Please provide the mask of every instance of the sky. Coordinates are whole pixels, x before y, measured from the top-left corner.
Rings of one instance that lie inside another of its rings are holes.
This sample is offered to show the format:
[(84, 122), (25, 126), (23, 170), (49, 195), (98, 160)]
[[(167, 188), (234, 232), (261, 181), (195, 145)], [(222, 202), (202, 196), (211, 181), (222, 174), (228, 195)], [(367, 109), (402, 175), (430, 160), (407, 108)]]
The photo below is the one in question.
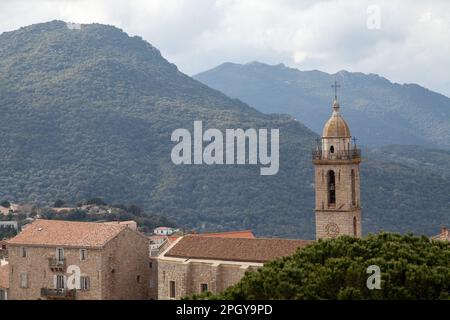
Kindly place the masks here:
[(378, 74), (398, 83), (416, 83), (434, 91), (450, 96), (450, 1), (444, 0), (425, 1), (415, 0), (366, 1), (362, 0), (190, 0), (0, 0), (0, 32), (15, 30), (23, 26), (57, 19), (77, 23), (101, 23), (115, 25), (131, 35), (138, 35), (159, 49), (165, 58), (177, 65), (182, 72), (192, 75), (226, 62), (245, 63), (255, 61), (271, 64), (282, 64), (302, 70), (319, 70), (332, 73), (342, 70)]

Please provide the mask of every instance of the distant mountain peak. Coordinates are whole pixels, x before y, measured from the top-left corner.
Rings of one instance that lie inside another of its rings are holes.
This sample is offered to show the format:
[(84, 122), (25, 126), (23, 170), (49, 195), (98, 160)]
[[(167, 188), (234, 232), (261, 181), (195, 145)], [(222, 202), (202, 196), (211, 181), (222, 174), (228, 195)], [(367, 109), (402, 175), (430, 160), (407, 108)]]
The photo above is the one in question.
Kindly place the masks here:
[[(157, 212), (172, 218), (189, 229), (199, 228), (205, 224), (210, 231), (251, 228), (258, 234), (308, 238), (314, 236), (313, 208), (314, 198), (311, 182), (314, 176), (310, 155), (311, 142), (318, 136), (290, 117), (264, 114), (183, 74), (147, 42), (137, 37), (131, 37), (118, 28), (99, 24), (68, 25), (62, 21), (51, 21), (0, 35), (0, 112), (2, 119), (0, 130), (0, 198), (10, 195), (21, 201), (48, 204), (60, 199), (75, 203), (81, 200), (100, 196), (110, 203), (134, 203), (142, 206), (148, 212)], [(368, 158), (364, 166), (364, 197), (377, 197), (365, 205), (365, 233), (381, 229), (397, 231), (413, 230), (432, 234), (439, 224), (449, 220), (445, 213), (450, 183), (442, 178), (434, 178), (429, 172), (378, 161), (374, 163)], [(170, 157), (172, 148), (171, 133), (178, 128), (192, 129), (195, 120), (202, 120), (207, 128), (280, 128), (280, 173), (265, 179), (260, 178), (259, 169), (251, 165), (241, 166), (201, 165), (189, 166), (172, 164)], [(296, 70), (280, 66), (267, 66), (268, 72), (254, 72), (264, 68), (229, 64), (224, 76), (238, 75), (232, 80), (241, 90), (252, 84), (262, 101), (289, 113), (299, 106), (307, 108), (305, 113), (296, 118), (303, 123), (311, 116), (322, 126), (330, 114), (331, 78), (324, 73)], [(418, 107), (409, 100), (388, 104), (390, 96), (383, 91), (370, 91), (352, 103), (364, 107), (367, 99), (376, 96), (388, 121), (393, 107)], [(280, 102), (287, 88), (296, 94)], [(411, 171), (417, 185), (424, 188), (410, 188)], [(272, 72), (276, 73), (276, 81), (264, 83)], [(360, 91), (361, 80), (350, 87)], [(422, 207), (417, 207), (416, 199), (425, 199)], [(349, 121), (350, 108), (346, 105), (345, 116)], [(291, 85), (283, 83), (286, 74)], [(444, 155), (442, 163), (450, 163)]]
[(319, 134), (323, 125), (322, 119), (328, 114), (330, 101), (333, 95), (330, 85), (336, 80), (340, 82), (340, 98), (345, 106), (346, 118), (353, 129), (353, 133), (367, 145), (377, 146), (389, 144), (414, 144), (425, 145), (439, 148), (450, 149), (450, 99), (442, 95), (415, 84), (397, 84), (375, 73), (351, 72), (347, 70), (341, 70), (333, 74), (320, 71), (305, 71), (280, 65), (270, 65), (258, 62), (242, 65), (234, 64), (232, 68), (214, 69), (200, 73), (195, 78), (228, 95), (240, 99), (261, 111), (269, 113), (289, 113)]

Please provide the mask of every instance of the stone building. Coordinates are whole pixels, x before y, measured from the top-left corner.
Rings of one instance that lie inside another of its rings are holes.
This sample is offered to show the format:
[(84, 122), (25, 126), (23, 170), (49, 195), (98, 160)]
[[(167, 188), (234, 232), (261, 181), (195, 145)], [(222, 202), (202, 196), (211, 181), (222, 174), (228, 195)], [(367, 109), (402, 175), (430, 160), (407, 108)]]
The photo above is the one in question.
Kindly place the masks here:
[(264, 263), (277, 258), (293, 254), (297, 249), (313, 242), (306, 240), (297, 240), (254, 238), (240, 238), (194, 235), (187, 235), (178, 239), (173, 243), (157, 258), (158, 270), (158, 299), (179, 299), (185, 296), (204, 292), (219, 293), (240, 281), (247, 271), (254, 271), (261, 267)]
[[(167, 248), (182, 236), (150, 236), (150, 266), (151, 270), (149, 284), (149, 299), (153, 300), (158, 298), (158, 258)], [(208, 237), (231, 238), (241, 238), (254, 239), (255, 237), (251, 230), (243, 230), (239, 231), (233, 231), (221, 232), (207, 233), (197, 234), (197, 236)], [(191, 236), (195, 236), (195, 234), (191, 234)]]
[(324, 125), (321, 141), (313, 152), (313, 161), (315, 168), (315, 193), (316, 239), (331, 238), (343, 235), (361, 237), (362, 232), (361, 227), (360, 175), (361, 151), (351, 144), (351, 136), (349, 127), (340, 113), (340, 105), (335, 94), (332, 116)]
[(48, 220), (36, 220), (18, 235), (8, 241), (9, 281), (9, 300), (59, 299), (100, 299), (104, 300), (115, 299), (148, 299), (149, 259), (148, 253), (149, 241), (145, 236), (130, 228), (126, 225)]

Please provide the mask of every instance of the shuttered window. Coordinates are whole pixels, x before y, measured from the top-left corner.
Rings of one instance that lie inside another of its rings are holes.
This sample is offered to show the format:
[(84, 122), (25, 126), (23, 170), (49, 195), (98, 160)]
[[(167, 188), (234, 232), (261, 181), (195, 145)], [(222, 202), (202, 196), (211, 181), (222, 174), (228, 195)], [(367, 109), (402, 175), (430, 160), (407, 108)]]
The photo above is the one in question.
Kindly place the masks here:
[(64, 289), (65, 287), (65, 276), (63, 275), (55, 275), (54, 282), (55, 282), (54, 284), (56, 289)]
[(28, 288), (28, 274), (26, 273), (20, 273), (20, 287), (23, 288)]
[(175, 281), (170, 281), (169, 284), (169, 294), (170, 298), (175, 298), (176, 294), (176, 288)]
[(81, 276), (80, 279), (80, 289), (83, 290), (90, 290), (90, 278), (87, 276)]

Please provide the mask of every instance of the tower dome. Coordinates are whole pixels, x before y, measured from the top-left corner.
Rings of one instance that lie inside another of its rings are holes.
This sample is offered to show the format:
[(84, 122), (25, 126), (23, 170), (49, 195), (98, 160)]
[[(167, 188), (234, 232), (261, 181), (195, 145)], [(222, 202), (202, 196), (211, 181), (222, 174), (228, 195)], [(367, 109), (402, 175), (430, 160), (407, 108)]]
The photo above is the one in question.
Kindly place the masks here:
[(350, 138), (350, 130), (346, 122), (341, 115), (339, 109), (340, 109), (339, 102), (335, 98), (333, 105), (333, 111), (332, 115), (325, 125), (323, 129), (322, 136), (324, 138)]

